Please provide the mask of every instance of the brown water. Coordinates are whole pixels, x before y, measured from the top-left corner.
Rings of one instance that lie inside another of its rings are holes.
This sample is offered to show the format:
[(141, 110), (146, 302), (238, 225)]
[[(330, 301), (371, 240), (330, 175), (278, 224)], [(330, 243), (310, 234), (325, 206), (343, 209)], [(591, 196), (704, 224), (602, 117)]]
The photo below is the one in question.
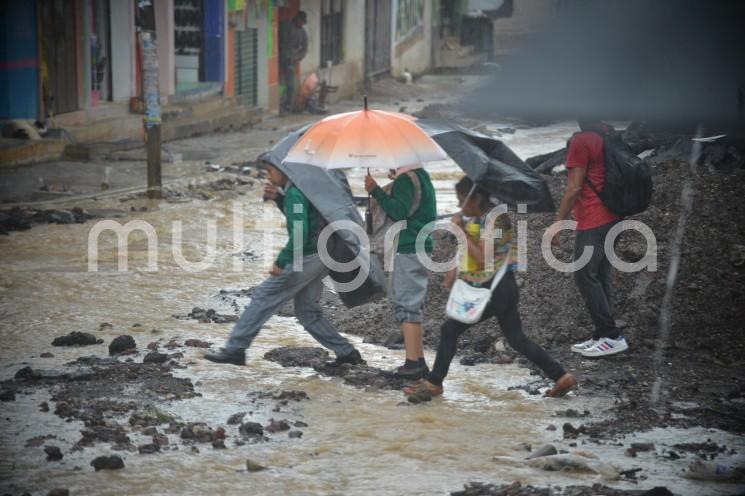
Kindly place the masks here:
[[(561, 437), (561, 424), (567, 420), (553, 416), (556, 410), (589, 408), (595, 415), (612, 405), (610, 400), (573, 395), (563, 400), (547, 400), (506, 388), (531, 381), (527, 369), (512, 365), (453, 366), (445, 397), (417, 407), (407, 405), (398, 391), (373, 392), (352, 388), (332, 379), (318, 377), (309, 369), (283, 368), (260, 357), (275, 346), (316, 344), (291, 318), (272, 318), (249, 351), (247, 368), (219, 366), (200, 359), (201, 350), (187, 349), (183, 362), (190, 366), (179, 373), (193, 380), (202, 397), (161, 405), (185, 421), (204, 421), (211, 425), (224, 425), (229, 414), (252, 409), (248, 393), (276, 388), (304, 390), (312, 400), (294, 407), (308, 425), (300, 441), (278, 436), (268, 443), (236, 447), (192, 453), (185, 449), (147, 456), (125, 453), (126, 470), (94, 473), (88, 462), (109, 449), (103, 446), (70, 453), (69, 449), (79, 438), (80, 422), (67, 423), (53, 414), (39, 414), (37, 405), (48, 398), (42, 393), (19, 395), (16, 402), (2, 403), (4, 425), (0, 433), (0, 490), (11, 484), (27, 488), (69, 487), (73, 494), (416, 494), (444, 494), (461, 488), (467, 481), (509, 482), (518, 480), (536, 485), (593, 484), (599, 478), (592, 474), (542, 472), (517, 462), (494, 462), (493, 456), (523, 458), (522, 442), (537, 446), (550, 442), (560, 448), (571, 449)], [(160, 329), (159, 337), (198, 338), (222, 344), (231, 326), (176, 320), (170, 315), (187, 312), (194, 306), (210, 306), (210, 299), (220, 288), (252, 286), (264, 279), (266, 271), (260, 262), (246, 262), (242, 273), (233, 272), (232, 220), (233, 200), (182, 203), (150, 202), (150, 210), (121, 220), (141, 219), (150, 223), (158, 234), (158, 272), (144, 271), (148, 246), (139, 232), (130, 237), (129, 271), (117, 273), (114, 236), (102, 236), (99, 272), (87, 272), (86, 240), (94, 222), (67, 226), (45, 225), (0, 238), (0, 337), (0, 379), (10, 378), (23, 363), (46, 368), (59, 366), (84, 354), (106, 354), (105, 345), (82, 348), (54, 348), (54, 359), (39, 359), (54, 337), (76, 331), (99, 333), (106, 343), (119, 334), (131, 333), (141, 346), (153, 339), (149, 330)], [(618, 446), (579, 446), (622, 468), (643, 467), (649, 479), (640, 486), (667, 485), (677, 494), (701, 494), (702, 486), (676, 476), (686, 462), (657, 464), (652, 455), (629, 461)], [(180, 220), (184, 225), (184, 255), (192, 261), (202, 258), (206, 236), (205, 220), (218, 222), (218, 247), (215, 267), (199, 273), (182, 272), (171, 255), (171, 221)], [(684, 435), (691, 440), (710, 438), (743, 452), (743, 441), (721, 432), (700, 429), (687, 431), (655, 431), (638, 436), (638, 440), (674, 444)], [(60, 463), (47, 463), (40, 448), (23, 449), (26, 438), (55, 432), (66, 458)], [(260, 202), (246, 199), (246, 246), (259, 254), (262, 249)], [(403, 353), (365, 344), (351, 336), (371, 365), (388, 368), (402, 361)], [(260, 473), (245, 473), (246, 457), (271, 467)], [(269, 226), (276, 234), (275, 249), (282, 245), (281, 224), (276, 219)], [(639, 488), (628, 483), (604, 481), (618, 487)], [(102, 322), (112, 323), (113, 329), (97, 331)], [(558, 431), (546, 431), (548, 424), (558, 425)], [(139, 322), (142, 332), (130, 328)], [(706, 488), (708, 495), (719, 489)]]

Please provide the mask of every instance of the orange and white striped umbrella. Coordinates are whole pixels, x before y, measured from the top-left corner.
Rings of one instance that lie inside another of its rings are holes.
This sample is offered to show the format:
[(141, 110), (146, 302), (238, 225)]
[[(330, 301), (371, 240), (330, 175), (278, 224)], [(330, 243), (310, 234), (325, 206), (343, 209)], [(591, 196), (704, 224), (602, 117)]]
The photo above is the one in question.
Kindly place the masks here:
[(395, 169), (448, 158), (445, 151), (416, 124), (414, 117), (404, 114), (379, 110), (367, 110), (366, 100), (364, 110), (332, 115), (321, 120), (309, 128), (290, 150), (283, 162), (308, 164), (326, 169), (351, 168), (360, 167), (382, 169)]

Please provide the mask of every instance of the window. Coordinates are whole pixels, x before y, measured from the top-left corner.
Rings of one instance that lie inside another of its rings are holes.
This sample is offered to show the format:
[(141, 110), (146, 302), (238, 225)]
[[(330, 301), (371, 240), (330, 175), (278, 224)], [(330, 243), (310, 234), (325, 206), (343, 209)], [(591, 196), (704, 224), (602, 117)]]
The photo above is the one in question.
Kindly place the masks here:
[(343, 59), (343, 19), (344, 15), (343, 10), (343, 0), (322, 0), (321, 21), (321, 65), (325, 67), (328, 61), (335, 65), (340, 63)]

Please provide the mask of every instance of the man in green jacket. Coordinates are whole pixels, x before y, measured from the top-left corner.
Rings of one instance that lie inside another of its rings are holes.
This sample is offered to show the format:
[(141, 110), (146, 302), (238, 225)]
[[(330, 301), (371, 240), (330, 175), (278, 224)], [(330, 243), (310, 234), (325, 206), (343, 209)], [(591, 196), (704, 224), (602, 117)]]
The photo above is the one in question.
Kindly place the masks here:
[[(388, 217), (395, 221), (405, 221), (405, 227), (399, 234), (398, 245), (393, 266), (392, 286), (390, 295), (394, 308), (396, 321), (401, 325), (406, 351), (406, 362), (394, 372), (402, 378), (415, 379), (423, 377), (429, 370), (424, 359), (423, 344), (422, 309), (427, 289), (428, 273), (416, 252), (416, 240), (423, 228), (436, 219), (436, 203), (435, 192), (429, 174), (419, 166), (402, 168), (391, 172), (394, 179), (390, 193), (386, 193), (369, 174), (365, 179), (365, 188), (379, 204)], [(433, 241), (430, 234), (426, 234), (424, 248), (427, 254), (432, 253)]]
[(278, 312), (284, 303), (293, 298), (295, 315), (300, 323), (319, 343), (335, 352), (336, 360), (327, 365), (336, 366), (344, 363), (355, 364), (364, 363), (358, 350), (333, 327), (323, 314), (318, 302), (322, 292), (322, 280), (329, 272), (318, 254), (317, 241), (321, 223), (321, 215), (300, 190), (289, 182), (289, 178), (276, 167), (266, 162), (270, 183), (265, 188), (265, 199), (274, 199), (287, 218), (288, 241), (275, 261), (268, 278), (253, 291), (250, 303), (235, 325), (225, 346), (218, 351), (205, 354), (205, 359), (218, 363), (245, 365), (245, 352), (266, 321)]

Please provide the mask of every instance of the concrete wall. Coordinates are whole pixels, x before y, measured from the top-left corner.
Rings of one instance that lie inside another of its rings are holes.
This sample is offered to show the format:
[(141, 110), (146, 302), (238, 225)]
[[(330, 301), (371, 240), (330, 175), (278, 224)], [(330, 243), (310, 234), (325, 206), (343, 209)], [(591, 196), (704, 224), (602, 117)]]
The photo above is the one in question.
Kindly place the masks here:
[(332, 85), (339, 86), (338, 93), (328, 95), (331, 102), (343, 98), (348, 98), (358, 93), (363, 81), (364, 73), (365, 0), (345, 0), (344, 5), (344, 21), (343, 32), (344, 46), (343, 61), (329, 69), (320, 61), (321, 31), (321, 0), (302, 0), (299, 7), (307, 13), (308, 21), (305, 27), (308, 37), (308, 53), (301, 63), (301, 81), (309, 74), (320, 69), (320, 77)]
[[(392, 5), (392, 39), (391, 62), (391, 72), (394, 77), (398, 77), (406, 70), (413, 74), (424, 73), (432, 67), (432, 26), (433, 4), (432, 0), (393, 0)], [(423, 5), (422, 14), (417, 23), (411, 16), (406, 15), (410, 6), (409, 2), (418, 3), (419, 1)]]
[(175, 36), (174, 13), (174, 0), (159, 0), (155, 2), (156, 36), (158, 49), (159, 71), (159, 88), (161, 98), (166, 98), (175, 93)]
[(114, 101), (128, 101), (130, 97), (136, 95), (136, 83), (135, 74), (136, 66), (135, 57), (134, 0), (115, 0), (110, 3), (111, 33), (112, 84), (112, 96)]

